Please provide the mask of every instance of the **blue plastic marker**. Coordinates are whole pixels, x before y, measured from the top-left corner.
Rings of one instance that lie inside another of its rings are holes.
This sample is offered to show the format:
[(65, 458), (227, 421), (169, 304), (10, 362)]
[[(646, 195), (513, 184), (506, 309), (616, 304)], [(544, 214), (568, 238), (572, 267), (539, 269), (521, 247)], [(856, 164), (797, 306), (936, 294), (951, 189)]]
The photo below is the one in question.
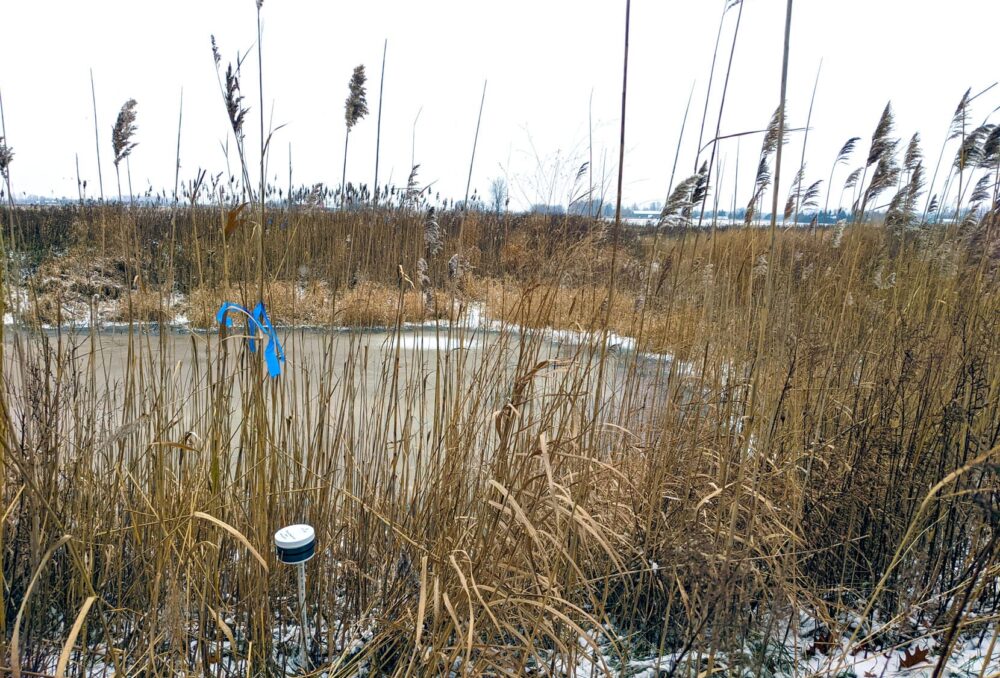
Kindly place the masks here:
[(246, 332), (249, 336), (248, 344), (251, 353), (256, 353), (256, 337), (258, 330), (269, 339), (263, 351), (269, 374), (273, 379), (280, 375), (285, 358), (281, 343), (266, 311), (263, 302), (259, 302), (254, 308), (252, 312), (242, 305), (231, 302), (224, 302), (217, 313), (216, 320), (228, 328), (233, 327), (233, 320), (229, 312), (241, 313), (246, 319)]

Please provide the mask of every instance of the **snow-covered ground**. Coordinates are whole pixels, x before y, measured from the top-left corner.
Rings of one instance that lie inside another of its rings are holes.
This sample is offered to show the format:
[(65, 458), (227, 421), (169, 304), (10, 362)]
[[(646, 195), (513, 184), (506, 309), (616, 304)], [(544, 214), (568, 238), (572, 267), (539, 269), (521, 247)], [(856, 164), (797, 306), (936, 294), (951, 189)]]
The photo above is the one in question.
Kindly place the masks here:
[[(627, 641), (621, 637), (613, 647), (606, 629), (593, 635), (602, 651), (598, 657), (586, 650), (595, 644), (593, 638), (580, 641), (581, 654), (573, 661), (557, 660), (556, 665), (562, 676), (577, 678), (606, 678), (625, 676), (636, 678), (656, 678), (670, 674), (687, 677), (714, 675), (772, 678), (852, 677), (859, 678), (931, 678), (942, 656), (943, 633), (914, 632), (916, 639), (887, 648), (867, 649), (860, 647), (850, 628), (836, 641), (829, 640), (825, 627), (804, 613), (800, 613), (797, 628), (790, 629), (788, 623), (780, 624), (766, 645), (760, 641), (749, 644), (737, 655), (718, 653), (710, 657), (694, 648), (683, 656), (675, 652), (659, 656), (654, 653), (648, 656), (635, 652), (623, 662), (621, 656), (623, 646), (627, 649)], [(940, 674), (943, 678), (997, 678), (1000, 674), (1000, 644), (996, 641), (1000, 627), (994, 619), (975, 626), (975, 632), (962, 633), (953, 645)]]

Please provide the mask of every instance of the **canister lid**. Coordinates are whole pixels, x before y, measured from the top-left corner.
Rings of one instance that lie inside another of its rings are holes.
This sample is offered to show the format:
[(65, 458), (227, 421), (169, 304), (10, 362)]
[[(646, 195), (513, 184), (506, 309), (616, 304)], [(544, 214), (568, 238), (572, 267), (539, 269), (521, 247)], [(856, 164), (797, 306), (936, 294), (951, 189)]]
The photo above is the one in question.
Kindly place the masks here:
[(294, 550), (307, 546), (315, 541), (315, 532), (313, 527), (305, 524), (297, 524), (282, 528), (275, 533), (274, 540), (276, 547), (280, 550)]

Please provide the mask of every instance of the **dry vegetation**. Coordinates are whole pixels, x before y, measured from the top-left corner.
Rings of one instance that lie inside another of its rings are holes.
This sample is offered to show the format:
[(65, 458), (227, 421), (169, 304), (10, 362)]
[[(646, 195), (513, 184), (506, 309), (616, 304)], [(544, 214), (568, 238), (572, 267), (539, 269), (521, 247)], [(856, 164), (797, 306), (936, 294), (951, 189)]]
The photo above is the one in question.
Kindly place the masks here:
[[(133, 324), (121, 374), (111, 369), (90, 334), (16, 333), (4, 371), (11, 425), (5, 459), (3, 548), (8, 641), (16, 631), (23, 666), (41, 669), (66, 639), (65, 624), (95, 595), (73, 657), (80, 667), (116, 663), (133, 671), (243, 673), (270, 665), (297, 643), (275, 629), (294, 620), (291, 576), (268, 553), (274, 528), (303, 518), (317, 526), (322, 551), (310, 566), (310, 614), (317, 628), (310, 647), (315, 665), (348, 675), (360, 665), (391, 675), (439, 674), (459, 660), (474, 673), (544, 671), (595, 653), (579, 637), (594, 638), (610, 661), (623, 661), (640, 646), (655, 654), (686, 651), (685, 665), (753, 671), (772, 659), (738, 651), (800, 610), (820, 621), (818, 636), (847, 633), (850, 614), (892, 623), (855, 633), (857, 645), (889, 649), (930, 631), (942, 638), (957, 618), (971, 634), (987, 629), (996, 609), (997, 446), (1000, 441), (1000, 304), (993, 213), (969, 230), (926, 227), (899, 238), (880, 225), (781, 234), (769, 261), (767, 232), (745, 228), (694, 239), (674, 232), (626, 237), (617, 261), (619, 281), (610, 316), (612, 330), (638, 338), (640, 353), (605, 353), (582, 347), (554, 366), (538, 337), (510, 334), (511, 325), (601, 331), (612, 246), (603, 228), (575, 219), (469, 216), (461, 246), (452, 214), (443, 216), (444, 252), (461, 249), (477, 262), (473, 272), (451, 280), (442, 255), (423, 282), (411, 279), (424, 245), (424, 216), (401, 210), (357, 213), (274, 214), (296, 225), (266, 238), (292, 276), (268, 280), (268, 301), (285, 323), (395, 326), (477, 300), (503, 322), (515, 356), (492, 344), (460, 361), (444, 351), (419, 356), (420, 371), (398, 366), (394, 350), (367, 358), (359, 340), (318, 334), (320, 343), (350, 342), (336, 361), (296, 348), (304, 335), (287, 333), (292, 367), (276, 381), (264, 380), (243, 346), (195, 334), (193, 355), (161, 351), (157, 336)], [(151, 319), (171, 274), (197, 325), (208, 325), (220, 298), (249, 298), (237, 239), (220, 267), (221, 244), (191, 227), (205, 215), (183, 213), (173, 257), (150, 247), (129, 257), (41, 258), (29, 298), (59, 278), (64, 290), (79, 284), (67, 270), (76, 260), (79, 279), (113, 287)], [(144, 222), (154, 244), (170, 227), (169, 215), (101, 209), (78, 211), (68, 252), (79, 252), (101, 225)], [(397, 251), (350, 262), (345, 233), (364, 251), (387, 242)], [(381, 364), (370, 383), (354, 385), (371, 359)], [(434, 308), (425, 308), (420, 285), (433, 290)], [(197, 237), (205, 259), (190, 261)], [(668, 364), (642, 351), (670, 353)]]
[[(8, 194), (3, 232), (5, 324), (0, 429), (0, 657), (13, 675), (225, 676), (276, 675), (299, 671), (294, 573), (278, 564), (270, 546), (275, 529), (299, 521), (316, 526), (319, 548), (308, 576), (309, 662), (314, 675), (688, 675), (803, 676), (807, 661), (826, 656), (825, 675), (849, 675), (854, 656), (887, 655), (901, 666), (937, 663), (936, 677), (963, 639), (977, 638), (985, 660), (970, 675), (985, 676), (1000, 625), (1000, 127), (969, 125), (970, 94), (961, 99), (949, 141), (959, 147), (942, 199), (929, 199), (917, 136), (901, 153), (888, 106), (874, 130), (866, 163), (847, 178), (852, 217), (836, 228), (759, 229), (785, 127), (783, 105), (767, 127), (745, 225), (726, 230), (706, 213), (717, 144), (695, 174), (674, 183), (657, 227), (635, 231), (597, 219), (429, 209), (414, 170), (405, 189), (354, 188), (346, 182), (349, 132), (368, 113), (363, 66), (349, 81), (342, 189), (302, 189), (286, 197), (253, 182), (238, 64), (225, 69), (213, 37), (212, 50), (241, 168), (228, 184), (201, 174), (181, 191), (190, 204), (153, 205), (124, 198), (138, 105), (127, 101), (113, 130), (118, 203), (90, 202), (58, 209), (18, 208)], [(288, 357), (284, 373), (271, 380), (243, 337), (215, 324), (222, 301), (255, 304), (261, 297), (280, 329)], [(805, 180), (804, 151), (785, 216), (816, 207), (818, 184)], [(13, 152), (0, 137), (0, 170), (7, 181)], [(835, 159), (830, 178), (856, 149), (853, 137)], [(467, 326), (472, 308), (489, 318), (487, 329)], [(728, 0), (722, 15), (743, 14), (743, 3)]]

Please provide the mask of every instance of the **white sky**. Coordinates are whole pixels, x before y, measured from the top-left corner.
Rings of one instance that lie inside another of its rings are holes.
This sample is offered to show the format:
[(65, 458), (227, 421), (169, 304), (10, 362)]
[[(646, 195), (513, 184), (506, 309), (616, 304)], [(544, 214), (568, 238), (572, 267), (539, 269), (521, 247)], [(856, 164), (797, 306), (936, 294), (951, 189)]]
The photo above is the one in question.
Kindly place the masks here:
[[(382, 41), (388, 39), (380, 180), (405, 184), (410, 165), (414, 119), (420, 111), (414, 142), (421, 180), (450, 198), (463, 196), (483, 79), (489, 81), (472, 184), (485, 196), (492, 177), (508, 175), (513, 205), (566, 201), (575, 174), (588, 150), (588, 102), (593, 92), (595, 174), (615, 174), (625, 0), (470, 0), (321, 2), (317, 0), (266, 0), (263, 7), (265, 108), (283, 128), (275, 134), (269, 174), (287, 186), (287, 152), (291, 143), (295, 183), (339, 185), (344, 142), (344, 101), (352, 68), (362, 62), (369, 74), (368, 102), (372, 113), (351, 133), (348, 180), (372, 183)], [(89, 69), (95, 73), (105, 195), (115, 194), (110, 131), (119, 107), (130, 97), (138, 99), (138, 143), (131, 160), (134, 190), (173, 189), (179, 91), (185, 91), (181, 147), (182, 181), (192, 178), (200, 166), (214, 173), (226, 167), (220, 144), (230, 130), (214, 73), (209, 37), (214, 32), (225, 62), (255, 44), (256, 14), (253, 0), (177, 0), (170, 2), (47, 0), (0, 0), (0, 79), (8, 141), (17, 153), (10, 170), (15, 193), (76, 197), (75, 153), (92, 197), (98, 186)], [(834, 154), (850, 135), (864, 138), (853, 165), (859, 164), (881, 110), (890, 98), (897, 114), (897, 135), (905, 139), (919, 129), (932, 170), (954, 109), (966, 87), (979, 91), (1000, 78), (994, 51), (1000, 4), (994, 0), (798, 0), (794, 15), (788, 104), (790, 125), (803, 126), (818, 64), (824, 59), (809, 143), (807, 180), (826, 179)], [(691, 173), (712, 52), (723, 0), (633, 0), (624, 195), (626, 204), (664, 200), (685, 103), (693, 81), (697, 84), (677, 178)], [(722, 128), (724, 134), (763, 127), (778, 104), (784, 0), (747, 0)], [(256, 52), (244, 65), (243, 90), (250, 104), (247, 147), (258, 146)], [(761, 138), (742, 140), (738, 204), (748, 200)], [(723, 144), (723, 204), (732, 199), (736, 141)], [(801, 134), (786, 147), (785, 189), (799, 162)], [(978, 123), (1000, 103), (1000, 86), (977, 102), (974, 119)], [(736, 10), (728, 15), (719, 62), (724, 67)], [(719, 105), (711, 103), (706, 139), (710, 137)], [(834, 180), (836, 202), (846, 168)], [(721, 91), (721, 71), (713, 87)]]

